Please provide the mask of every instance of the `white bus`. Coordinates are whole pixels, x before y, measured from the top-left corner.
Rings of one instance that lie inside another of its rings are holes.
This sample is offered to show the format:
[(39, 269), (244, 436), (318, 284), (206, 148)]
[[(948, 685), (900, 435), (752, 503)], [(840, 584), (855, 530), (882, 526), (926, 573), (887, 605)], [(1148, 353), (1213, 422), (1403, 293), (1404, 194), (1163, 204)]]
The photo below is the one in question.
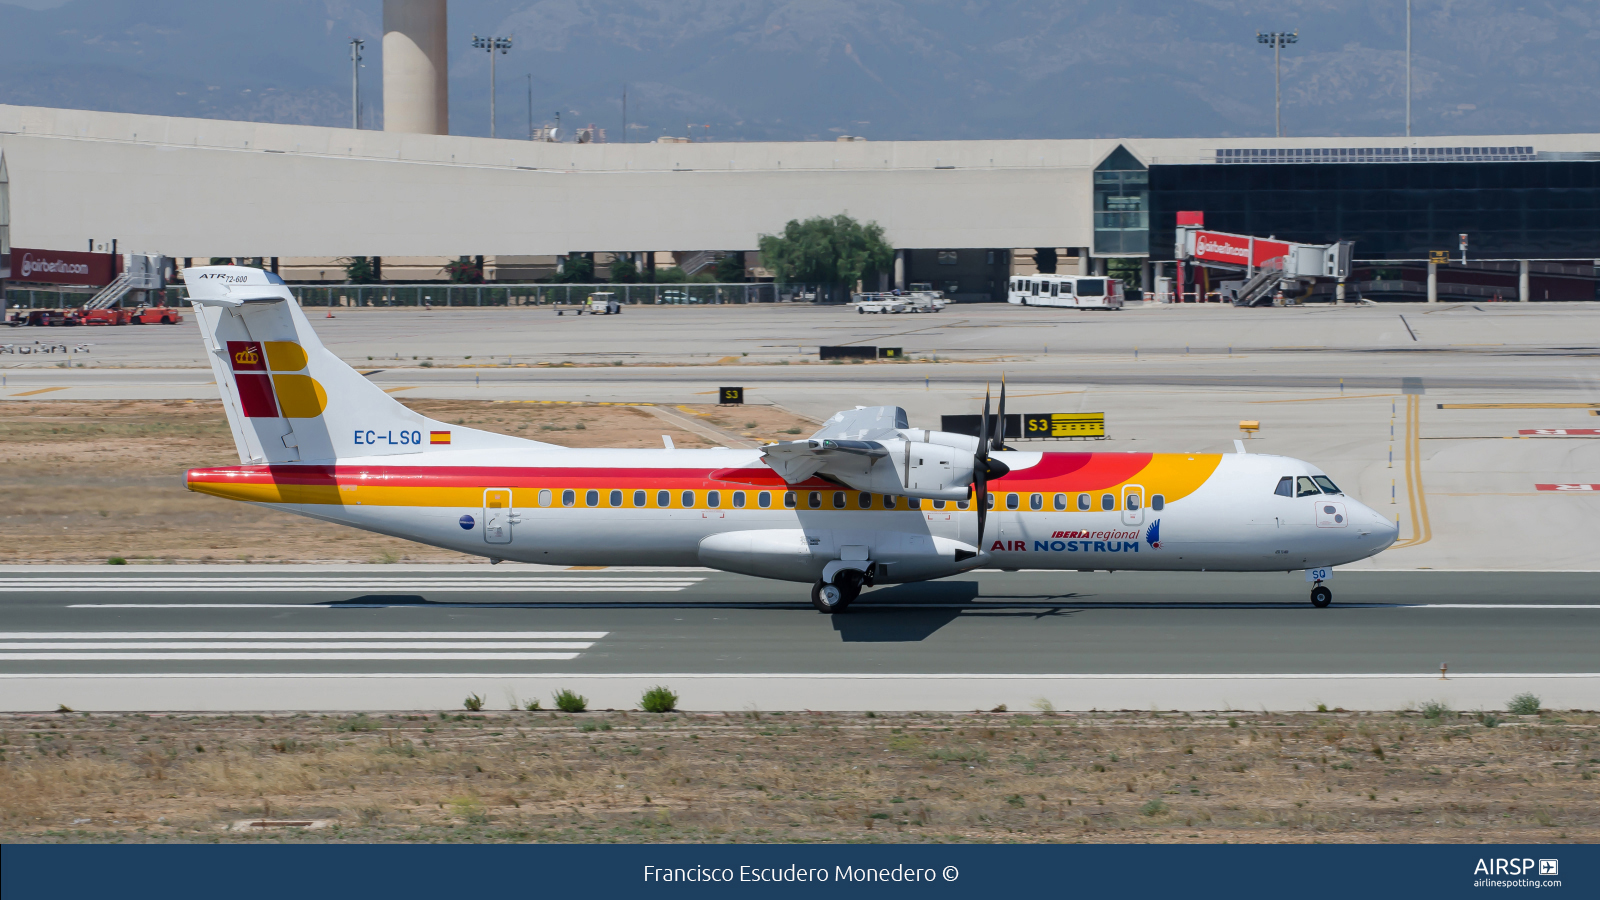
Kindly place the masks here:
[(1123, 288), (1120, 280), (1099, 276), (1050, 275), (1036, 274), (1025, 276), (1015, 276), (1011, 279), (1008, 294), (1008, 302), (1015, 305), (1110, 309), (1120, 309), (1123, 305)]

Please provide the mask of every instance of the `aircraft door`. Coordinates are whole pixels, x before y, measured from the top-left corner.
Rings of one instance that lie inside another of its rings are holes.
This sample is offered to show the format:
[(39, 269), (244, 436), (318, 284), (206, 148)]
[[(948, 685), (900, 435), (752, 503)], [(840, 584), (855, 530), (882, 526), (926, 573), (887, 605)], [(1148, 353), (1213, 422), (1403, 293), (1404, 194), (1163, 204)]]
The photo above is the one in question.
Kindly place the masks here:
[(483, 511), (484, 533), (486, 542), (501, 544), (510, 543), (512, 539), (512, 527), (514, 520), (514, 512), (512, 502), (512, 491), (508, 489), (489, 489), (484, 492)]
[(1126, 485), (1122, 492), (1122, 524), (1127, 525), (1140, 525), (1144, 519), (1144, 487), (1137, 485)]

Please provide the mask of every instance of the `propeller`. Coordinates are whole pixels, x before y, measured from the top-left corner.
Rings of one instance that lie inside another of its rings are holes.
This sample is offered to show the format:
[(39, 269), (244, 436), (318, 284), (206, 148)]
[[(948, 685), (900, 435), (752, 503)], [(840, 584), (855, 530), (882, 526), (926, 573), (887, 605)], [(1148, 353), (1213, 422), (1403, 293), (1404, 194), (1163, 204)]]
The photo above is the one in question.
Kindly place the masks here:
[(993, 438), (990, 446), (990, 450), (1008, 450), (1004, 443), (1006, 435), (1006, 419), (1005, 414), (1006, 382), (1003, 374), (1002, 379), (1002, 387), (998, 405), (997, 420), (997, 428), (998, 434)]
[[(990, 402), (989, 391), (987, 387), (980, 427), (979, 442), (973, 465), (973, 500), (976, 504), (978, 532), (977, 536), (978, 546), (982, 549), (988, 502), (987, 484), (990, 479), (1002, 477), (1009, 472), (1009, 468), (989, 455), (991, 451), (990, 418)], [(1002, 405), (1003, 399), (1004, 385), (1002, 391)]]

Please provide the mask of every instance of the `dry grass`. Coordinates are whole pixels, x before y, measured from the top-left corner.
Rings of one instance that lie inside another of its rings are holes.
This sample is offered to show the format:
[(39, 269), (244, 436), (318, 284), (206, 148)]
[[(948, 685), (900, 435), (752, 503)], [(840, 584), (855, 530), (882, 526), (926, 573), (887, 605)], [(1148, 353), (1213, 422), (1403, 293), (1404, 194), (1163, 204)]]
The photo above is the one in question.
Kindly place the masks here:
[[(1427, 720), (1416, 714), (892, 714), (557, 714), (537, 713), (327, 716), (10, 715), (0, 718), (0, 840), (274, 840), (631, 841), (1588, 842), (1600, 840), (1599, 715), (1546, 712), (1491, 729), (1468, 717)], [(270, 835), (223, 832), (226, 822), (254, 816), (333, 819), (331, 829)]]
[[(0, 403), (0, 495), (8, 500), (0, 518), (0, 563), (101, 563), (116, 555), (133, 562), (326, 562), (473, 561), (477, 558), (186, 491), (183, 473), (190, 468), (239, 464), (220, 403), (189, 401), (17, 401)], [(638, 408), (475, 401), (414, 400), (407, 405), (437, 419), (568, 446), (660, 447), (662, 434), (670, 434), (678, 447), (706, 447), (712, 443)], [(783, 428), (815, 426), (771, 407), (753, 407), (729, 417), (712, 405), (691, 407), (720, 425), (775, 440)], [(759, 427), (752, 431), (742, 427), (753, 420)]]

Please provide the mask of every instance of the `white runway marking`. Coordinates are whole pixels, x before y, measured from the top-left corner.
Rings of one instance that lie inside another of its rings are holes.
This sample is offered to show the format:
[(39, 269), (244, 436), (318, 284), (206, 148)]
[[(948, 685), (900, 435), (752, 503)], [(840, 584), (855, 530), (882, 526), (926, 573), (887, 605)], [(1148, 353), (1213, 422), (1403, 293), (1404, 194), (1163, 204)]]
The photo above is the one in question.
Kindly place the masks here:
[(0, 584), (0, 592), (53, 592), (57, 593), (114, 592), (184, 592), (229, 593), (361, 591), (432, 591), (462, 593), (568, 592), (601, 591), (643, 592), (680, 591), (702, 581), (703, 577), (657, 578), (582, 577), (491, 578), (392, 578), (374, 579), (286, 578), (281, 579), (161, 578), (116, 579), (108, 578), (41, 578), (11, 580)]
[(0, 662), (81, 661), (392, 661), (573, 660), (609, 632), (231, 632), (0, 632)]
[(428, 641), (395, 642), (387, 641), (192, 641), (53, 641), (49, 642), (0, 642), (0, 651), (31, 650), (47, 649), (52, 650), (218, 650), (231, 649), (276, 650), (294, 649), (317, 650), (454, 650), (475, 649), (498, 650), (580, 650), (592, 647), (593, 642), (554, 642), (487, 641), (481, 642)]
[(281, 640), (292, 639), (317, 640), (405, 639), (500, 640), (597, 640), (609, 635), (607, 631), (565, 632), (521, 632), (517, 631), (457, 632), (382, 631), (306, 632), (292, 631), (247, 632), (0, 632), (0, 640), (39, 640), (62, 639), (85, 640), (168, 640), (181, 639), (204, 640)]
[(290, 652), (232, 653), (222, 652), (169, 653), (165, 652), (131, 653), (105, 652), (84, 653), (76, 652), (56, 653), (0, 653), (0, 661), (141, 661), (164, 660), (263, 661), (286, 660), (309, 661), (384, 660), (425, 661), (512, 660), (520, 661), (543, 660), (570, 660), (578, 658), (578, 653), (491, 652), (469, 653), (435, 652), (397, 653), (321, 652), (298, 653)]

